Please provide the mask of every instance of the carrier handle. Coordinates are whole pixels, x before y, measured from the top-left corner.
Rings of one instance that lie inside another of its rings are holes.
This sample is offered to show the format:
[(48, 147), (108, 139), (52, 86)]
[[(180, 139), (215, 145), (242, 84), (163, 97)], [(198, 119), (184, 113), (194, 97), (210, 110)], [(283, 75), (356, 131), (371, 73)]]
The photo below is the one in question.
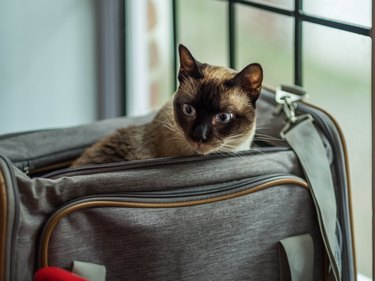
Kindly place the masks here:
[(310, 234), (304, 234), (300, 235), (286, 238), (279, 241), (279, 245), (278, 250), (279, 254), (280, 274), (280, 281), (313, 281), (314, 255), (314, 247), (313, 240)]

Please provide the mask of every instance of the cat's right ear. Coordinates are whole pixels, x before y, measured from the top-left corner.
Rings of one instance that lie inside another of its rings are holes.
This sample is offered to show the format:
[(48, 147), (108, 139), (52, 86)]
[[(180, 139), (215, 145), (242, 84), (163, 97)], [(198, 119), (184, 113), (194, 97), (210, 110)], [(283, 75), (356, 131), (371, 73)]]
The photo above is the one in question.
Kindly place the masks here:
[(180, 63), (180, 67), (179, 71), (178, 76), (179, 81), (181, 82), (188, 76), (197, 79), (203, 78), (203, 74), (201, 68), (200, 69), (201, 64), (195, 59), (191, 53), (184, 45), (180, 44), (178, 48), (179, 52)]

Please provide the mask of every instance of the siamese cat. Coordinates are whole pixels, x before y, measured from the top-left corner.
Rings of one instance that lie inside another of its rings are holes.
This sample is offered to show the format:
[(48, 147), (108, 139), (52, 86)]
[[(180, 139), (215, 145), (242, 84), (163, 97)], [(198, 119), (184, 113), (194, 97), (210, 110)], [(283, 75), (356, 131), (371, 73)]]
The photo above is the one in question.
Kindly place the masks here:
[(263, 73), (261, 65), (256, 63), (248, 64), (240, 73), (225, 67), (214, 66), (197, 61), (185, 46), (179, 45), (180, 68), (178, 74), (179, 86), (172, 99), (162, 107), (151, 122), (140, 126), (132, 126), (116, 130), (113, 134), (105, 137), (90, 147), (73, 163), (71, 167), (130, 160), (164, 157), (173, 157), (228, 152), (233, 153), (249, 149), (255, 133), (256, 121), (256, 103), (261, 91)]

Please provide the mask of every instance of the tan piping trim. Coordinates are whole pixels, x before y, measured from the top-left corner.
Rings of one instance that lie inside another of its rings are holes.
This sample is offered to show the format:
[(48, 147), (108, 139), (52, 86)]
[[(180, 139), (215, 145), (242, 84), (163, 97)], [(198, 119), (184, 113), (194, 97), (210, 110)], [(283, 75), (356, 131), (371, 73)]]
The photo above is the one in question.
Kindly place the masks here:
[[(345, 160), (345, 164), (348, 188), (348, 195), (349, 213), (350, 227), (352, 235), (352, 249), (353, 255), (354, 265), (355, 277), (357, 274), (357, 263), (355, 241), (355, 237), (353, 219), (352, 193), (351, 184), (351, 180), (349, 166), (349, 160), (347, 146), (345, 138), (341, 127), (335, 118), (328, 112), (324, 109), (310, 103), (304, 101), (305, 104), (323, 112), (329, 117), (336, 127), (340, 138), (342, 143), (344, 156)], [(275, 94), (276, 90), (274, 87), (268, 86), (262, 86), (267, 90)]]
[(8, 223), (7, 201), (7, 196), (5, 183), (2, 171), (0, 169), (0, 222), (1, 220), (0, 229), (0, 281), (5, 281), (6, 268), (5, 263), (6, 265), (6, 242), (7, 238), (6, 234), (7, 234), (6, 230)]
[(227, 200), (246, 195), (278, 185), (283, 185), (290, 184), (302, 187), (307, 189), (308, 187), (307, 183), (303, 180), (291, 179), (281, 179), (269, 182), (247, 190), (240, 191), (236, 193), (205, 199), (189, 201), (165, 203), (149, 203), (127, 202), (103, 201), (96, 201), (79, 203), (62, 210), (61, 212), (57, 212), (52, 218), (46, 227), (43, 237), (41, 239), (40, 266), (43, 267), (48, 266), (48, 250), (51, 237), (54, 230), (58, 223), (65, 217), (74, 212), (89, 208), (106, 207), (138, 208), (171, 208), (186, 207), (211, 203)]

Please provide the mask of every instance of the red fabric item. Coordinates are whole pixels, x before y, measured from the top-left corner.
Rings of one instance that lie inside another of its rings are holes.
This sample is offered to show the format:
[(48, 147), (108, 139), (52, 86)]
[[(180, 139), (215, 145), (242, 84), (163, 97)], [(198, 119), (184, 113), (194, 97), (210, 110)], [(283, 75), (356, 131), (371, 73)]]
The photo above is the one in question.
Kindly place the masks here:
[(45, 267), (40, 269), (35, 273), (33, 281), (90, 281), (75, 274), (63, 269), (56, 267)]

